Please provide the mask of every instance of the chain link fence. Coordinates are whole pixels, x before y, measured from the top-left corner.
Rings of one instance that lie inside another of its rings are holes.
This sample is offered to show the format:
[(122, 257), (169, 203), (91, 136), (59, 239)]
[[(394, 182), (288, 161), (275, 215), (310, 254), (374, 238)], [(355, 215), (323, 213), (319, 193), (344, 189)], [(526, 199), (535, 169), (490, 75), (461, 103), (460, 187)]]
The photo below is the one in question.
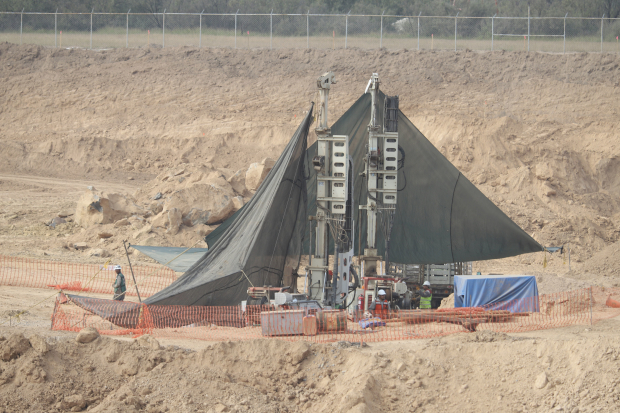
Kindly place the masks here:
[(554, 53), (583, 52), (620, 53), (620, 19), (560, 17), (499, 17), (356, 15), (291, 14), (238, 14), (170, 13), (149, 14), (131, 13), (22, 13), (0, 12), (0, 41), (21, 44), (33, 44), (49, 47), (82, 48), (97, 49), (131, 47), (176, 47), (180, 46), (201, 47), (260, 48), (280, 49), (285, 48), (339, 49), (346, 48), (372, 49), (383, 48), (394, 50), (408, 49), (425, 50), (493, 50), (550, 52)]

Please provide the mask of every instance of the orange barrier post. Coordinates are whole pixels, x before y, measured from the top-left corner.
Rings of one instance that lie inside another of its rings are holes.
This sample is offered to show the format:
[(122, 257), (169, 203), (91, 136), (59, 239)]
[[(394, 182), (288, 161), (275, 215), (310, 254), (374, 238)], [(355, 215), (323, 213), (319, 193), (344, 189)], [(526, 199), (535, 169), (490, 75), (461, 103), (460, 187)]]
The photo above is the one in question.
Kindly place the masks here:
[(616, 308), (620, 308), (620, 302), (616, 300), (611, 299), (611, 297), (608, 297), (606, 301), (606, 305), (607, 307)]

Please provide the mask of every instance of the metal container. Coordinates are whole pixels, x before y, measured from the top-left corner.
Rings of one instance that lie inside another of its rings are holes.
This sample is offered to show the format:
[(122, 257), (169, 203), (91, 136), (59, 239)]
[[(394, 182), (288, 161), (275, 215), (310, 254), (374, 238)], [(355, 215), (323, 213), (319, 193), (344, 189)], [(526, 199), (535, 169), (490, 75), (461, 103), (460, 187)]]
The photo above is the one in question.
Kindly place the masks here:
[(346, 331), (347, 325), (347, 321), (346, 312), (339, 310), (325, 310), (317, 313), (318, 330), (322, 332), (342, 332)]
[(307, 317), (303, 317), (303, 334), (306, 336), (312, 336), (317, 335), (318, 331), (317, 324), (317, 320), (315, 316), (305, 316)]
[(305, 314), (305, 310), (288, 310), (286, 311), (263, 311), (261, 314), (261, 319), (262, 335), (267, 336), (299, 335), (303, 334), (303, 318)]

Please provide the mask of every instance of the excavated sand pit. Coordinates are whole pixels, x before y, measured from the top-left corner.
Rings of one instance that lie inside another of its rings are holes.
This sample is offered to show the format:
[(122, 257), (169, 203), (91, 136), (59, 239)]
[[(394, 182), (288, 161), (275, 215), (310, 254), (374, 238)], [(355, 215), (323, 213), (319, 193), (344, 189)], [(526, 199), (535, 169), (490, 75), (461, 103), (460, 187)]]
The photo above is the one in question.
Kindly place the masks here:
[[(218, 223), (221, 216), (189, 211), (171, 194), (192, 194), (190, 186), (217, 185), (228, 199), (203, 198), (225, 215), (246, 202), (253, 193), (240, 178), (267, 158), (276, 159), (316, 95), (315, 78), (332, 69), (338, 80), (330, 95), (331, 123), (360, 96), (372, 71), (380, 74), (385, 92), (400, 95), (401, 109), (443, 154), (519, 225), (545, 246), (571, 244), (571, 272), (565, 256), (547, 255), (548, 266), (543, 268), (543, 253), (474, 264), (474, 271), (536, 274), (541, 294), (593, 286), (619, 286), (620, 188), (620, 145), (617, 140), (620, 57), (615, 55), (573, 54), (386, 51), (248, 50), (178, 48), (91, 51), (49, 49), (3, 43), (0, 52), (0, 253), (48, 260), (102, 264), (109, 259), (124, 264), (122, 239), (156, 245), (192, 246)], [(617, 387), (620, 352), (617, 318), (593, 325), (508, 335), (485, 332), (355, 347), (343, 343), (312, 345), (273, 340), (226, 343), (161, 340), (162, 349), (152, 340), (100, 338), (89, 344), (75, 343), (75, 334), (48, 330), (53, 300), (29, 308), (54, 292), (4, 286), (0, 297), (1, 321), (0, 411), (240, 411), (322, 411), (363, 412), (386, 411), (615, 411), (620, 403)], [(142, 211), (121, 224), (76, 224), (76, 206), (89, 187), (135, 200)], [(53, 228), (45, 224), (61, 214), (69, 221)], [(151, 202), (162, 191), (162, 210)], [(86, 249), (73, 248), (76, 243), (87, 243)], [(18, 321), (12, 316), (27, 309)], [(132, 260), (149, 262), (138, 254)]]

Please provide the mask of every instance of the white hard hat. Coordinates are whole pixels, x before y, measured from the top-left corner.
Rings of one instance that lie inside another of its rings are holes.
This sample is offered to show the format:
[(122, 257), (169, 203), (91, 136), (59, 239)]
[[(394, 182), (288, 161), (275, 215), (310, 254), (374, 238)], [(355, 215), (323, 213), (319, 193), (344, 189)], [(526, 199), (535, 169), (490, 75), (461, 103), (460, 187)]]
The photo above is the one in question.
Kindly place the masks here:
[(429, 281), (425, 281), (423, 284), (423, 286), (428, 286), (430, 287), (431, 285)]
[(378, 291), (378, 295), (386, 295), (386, 292), (382, 289)]
[(121, 266), (119, 265), (115, 265), (114, 268), (114, 270), (121, 270)]

